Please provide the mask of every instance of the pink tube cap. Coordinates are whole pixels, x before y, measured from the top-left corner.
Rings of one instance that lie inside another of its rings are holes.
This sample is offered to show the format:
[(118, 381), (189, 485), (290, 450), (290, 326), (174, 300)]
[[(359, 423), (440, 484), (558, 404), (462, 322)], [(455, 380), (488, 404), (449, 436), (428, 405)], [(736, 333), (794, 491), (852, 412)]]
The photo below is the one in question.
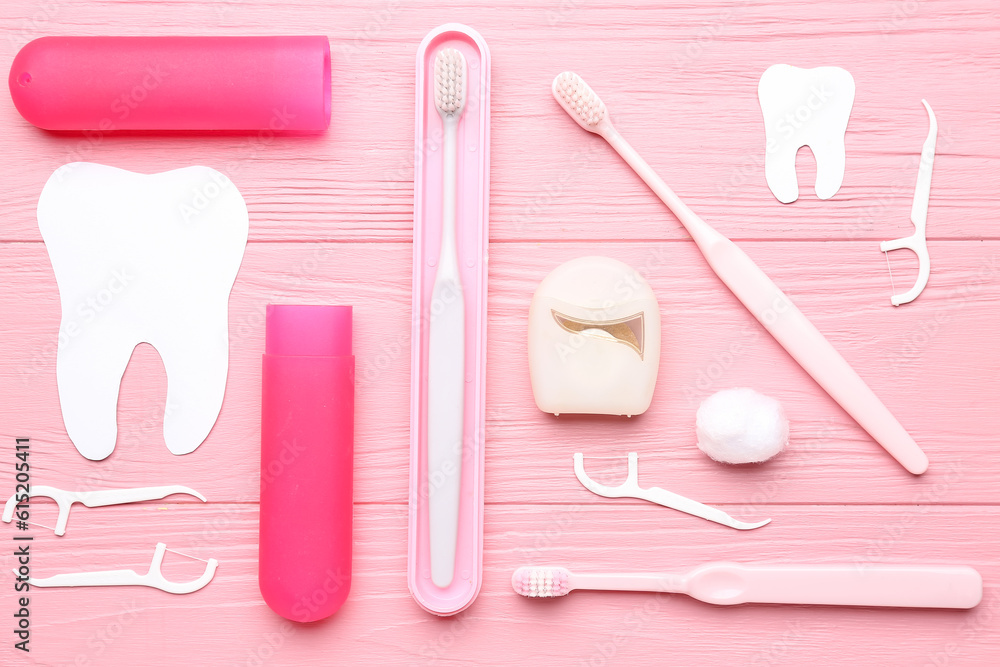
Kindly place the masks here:
[(287, 356), (347, 356), (352, 354), (352, 306), (294, 305), (268, 305), (266, 309), (266, 328), (265, 353), (270, 355)]
[(328, 128), (330, 117), (330, 47), (326, 36), (186, 37), (51, 36), (39, 38), (25, 45), (15, 57), (9, 75), (9, 88), (16, 108), (26, 120), (43, 129), (64, 131), (169, 130), (191, 130), (315, 132)]

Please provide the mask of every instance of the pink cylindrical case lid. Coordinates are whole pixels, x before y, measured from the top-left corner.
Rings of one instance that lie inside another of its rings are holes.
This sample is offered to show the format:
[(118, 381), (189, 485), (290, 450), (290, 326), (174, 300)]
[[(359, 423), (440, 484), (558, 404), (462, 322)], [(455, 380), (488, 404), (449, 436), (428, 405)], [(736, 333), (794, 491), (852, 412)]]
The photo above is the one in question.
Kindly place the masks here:
[(25, 45), (13, 60), (8, 82), (15, 106), (25, 119), (43, 129), (68, 131), (165, 130), (203, 130), (315, 132), (327, 128), (330, 117), (330, 47), (326, 36), (188, 37), (51, 36), (39, 38)]
[(352, 562), (354, 381), (354, 358), (351, 352), (351, 308), (339, 306), (267, 306), (262, 383), (260, 534), (259, 539), (259, 588), (269, 608), (287, 619), (303, 622), (319, 620), (336, 612), (346, 599), (351, 585)]

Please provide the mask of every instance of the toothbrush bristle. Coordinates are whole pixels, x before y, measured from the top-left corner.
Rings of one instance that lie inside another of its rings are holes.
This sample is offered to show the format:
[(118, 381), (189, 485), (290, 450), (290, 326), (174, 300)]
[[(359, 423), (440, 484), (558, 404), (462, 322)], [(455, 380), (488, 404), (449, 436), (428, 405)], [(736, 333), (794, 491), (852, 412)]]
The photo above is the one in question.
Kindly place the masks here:
[(560, 99), (565, 109), (573, 115), (585, 127), (594, 128), (604, 119), (607, 113), (605, 105), (589, 85), (576, 73), (567, 71), (560, 74), (556, 77), (553, 87), (554, 91)]
[(512, 578), (513, 589), (519, 594), (526, 597), (557, 597), (567, 595), (571, 589), (569, 583), (569, 571), (564, 568), (542, 567), (521, 567), (516, 570)]
[(466, 98), (466, 88), (465, 75), (466, 63), (463, 55), (457, 49), (450, 48), (441, 50), (437, 55), (435, 62), (435, 104), (442, 113), (451, 114), (460, 112), (464, 106)]

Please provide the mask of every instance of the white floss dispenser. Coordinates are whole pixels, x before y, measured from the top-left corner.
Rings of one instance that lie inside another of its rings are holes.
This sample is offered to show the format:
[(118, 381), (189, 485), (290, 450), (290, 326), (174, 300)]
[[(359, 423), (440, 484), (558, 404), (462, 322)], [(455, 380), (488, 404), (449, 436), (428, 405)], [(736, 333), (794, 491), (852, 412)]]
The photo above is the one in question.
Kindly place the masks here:
[(528, 322), (528, 352), (531, 383), (536, 404), (543, 411), (557, 415), (565, 413), (599, 414), (632, 416), (645, 412), (649, 407), (655, 386), (660, 354), (660, 316), (655, 294), (641, 275), (623, 262), (606, 257), (590, 256), (571, 260), (554, 269), (537, 287), (530, 306)]

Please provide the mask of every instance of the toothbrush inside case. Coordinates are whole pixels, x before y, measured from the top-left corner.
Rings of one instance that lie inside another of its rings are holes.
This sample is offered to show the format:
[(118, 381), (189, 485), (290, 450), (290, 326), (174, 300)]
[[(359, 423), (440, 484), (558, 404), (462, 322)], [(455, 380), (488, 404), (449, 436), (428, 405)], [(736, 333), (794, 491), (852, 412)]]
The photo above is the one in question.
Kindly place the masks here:
[[(459, 24), (446, 24), (430, 32), (422, 41), (417, 54), (412, 351), (411, 356), (411, 436), (408, 557), (408, 586), (416, 602), (427, 611), (442, 616), (456, 614), (471, 605), (481, 588), (482, 573), (484, 456), (489, 156), (489, 112), (490, 56), (485, 42), (475, 30)], [(443, 49), (457, 49), (464, 57), (467, 70), (465, 108), (458, 120), (457, 145), (455, 243), (464, 309), (464, 385), (459, 502), (453, 579), (442, 588), (432, 582), (428, 464), (428, 415), (429, 335), (437, 311), (433, 294), (443, 238), (444, 122), (435, 103), (435, 60)]]

